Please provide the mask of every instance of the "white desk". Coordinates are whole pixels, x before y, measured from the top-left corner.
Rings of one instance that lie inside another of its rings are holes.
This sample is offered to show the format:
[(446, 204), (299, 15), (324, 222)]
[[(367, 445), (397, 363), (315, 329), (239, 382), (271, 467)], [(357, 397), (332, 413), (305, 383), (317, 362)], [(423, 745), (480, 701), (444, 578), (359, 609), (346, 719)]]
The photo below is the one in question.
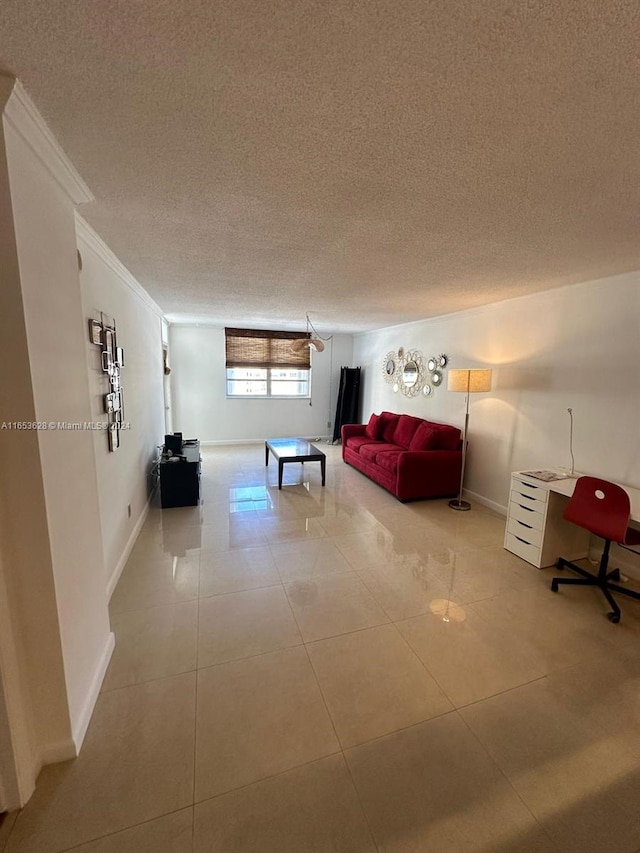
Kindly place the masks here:
[[(588, 553), (590, 534), (586, 530), (564, 520), (562, 516), (569, 498), (573, 493), (577, 477), (546, 482), (529, 476), (524, 472), (514, 472), (512, 475), (504, 547), (539, 568), (555, 565), (559, 556), (572, 560), (584, 558)], [(640, 491), (623, 486), (631, 500), (631, 519), (640, 523)]]

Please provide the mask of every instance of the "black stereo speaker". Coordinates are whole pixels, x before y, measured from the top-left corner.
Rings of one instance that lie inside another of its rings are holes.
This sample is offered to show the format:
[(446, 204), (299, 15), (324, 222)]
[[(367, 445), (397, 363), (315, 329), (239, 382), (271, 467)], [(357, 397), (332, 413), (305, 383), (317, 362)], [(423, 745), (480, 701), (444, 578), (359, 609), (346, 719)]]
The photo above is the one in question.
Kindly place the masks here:
[(164, 447), (165, 451), (170, 451), (177, 454), (182, 452), (182, 433), (176, 433), (172, 435), (170, 434), (165, 435), (164, 443)]

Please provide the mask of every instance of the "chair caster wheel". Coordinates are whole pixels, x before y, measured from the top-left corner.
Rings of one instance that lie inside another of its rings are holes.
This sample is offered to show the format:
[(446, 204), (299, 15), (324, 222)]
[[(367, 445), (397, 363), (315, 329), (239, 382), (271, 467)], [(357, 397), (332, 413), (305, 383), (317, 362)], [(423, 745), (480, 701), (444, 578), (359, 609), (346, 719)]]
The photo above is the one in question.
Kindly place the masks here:
[(607, 615), (609, 620), (613, 623), (619, 623), (620, 619), (620, 615), (614, 612), (609, 612)]
[(554, 580), (551, 585), (551, 590), (554, 592), (558, 592), (558, 585)]
[(610, 577), (612, 579), (615, 581), (620, 581), (620, 569), (616, 569), (611, 572)]

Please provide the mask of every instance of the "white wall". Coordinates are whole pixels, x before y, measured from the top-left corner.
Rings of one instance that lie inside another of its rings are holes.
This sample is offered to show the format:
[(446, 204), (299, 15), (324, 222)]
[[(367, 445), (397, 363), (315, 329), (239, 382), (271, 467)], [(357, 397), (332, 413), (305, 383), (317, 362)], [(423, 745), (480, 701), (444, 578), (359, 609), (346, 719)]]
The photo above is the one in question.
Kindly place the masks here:
[[(70, 738), (70, 732), (61, 648), (52, 572), (38, 437), (34, 431), (18, 434), (3, 428), (0, 432), (0, 667), (2, 671), (3, 691), (10, 731), (4, 732), (1, 739), (6, 746), (0, 753), (4, 803), (14, 809), (23, 804), (32, 792), (47, 744)], [(8, 366), (0, 383), (0, 419), (4, 421), (35, 421), (35, 406), (33, 396), (5, 139), (6, 116), (4, 114), (0, 138), (0, 267), (2, 274), (0, 293), (0, 360)], [(4, 109), (13, 89), (13, 81), (0, 76), (0, 103)], [(45, 702), (47, 693), (51, 696), (48, 709)]]
[(0, 661), (4, 710), (0, 755), (3, 796), (7, 800), (7, 779), (14, 781), (7, 805), (14, 808), (27, 802), (41, 765), (74, 757), (80, 748), (115, 641), (109, 627), (93, 430), (61, 429), (58, 424), (91, 423), (92, 414), (86, 359), (87, 322), (81, 304), (75, 225), (75, 205), (92, 197), (18, 83), (0, 74), (0, 104), (3, 110), (0, 143), (0, 260), (3, 276), (0, 291), (0, 356), (6, 369), (0, 388), (0, 422), (21, 423), (29, 428), (0, 430)]
[(104, 561), (104, 583), (110, 594), (114, 588), (147, 510), (150, 468), (164, 435), (164, 418), (161, 311), (84, 220), (77, 216), (78, 244), (82, 259), (80, 278), (85, 330), (85, 355), (89, 375), (92, 421), (105, 422), (104, 395), (108, 390), (106, 376), (101, 367), (100, 348), (90, 343), (88, 336), (88, 318), (100, 319), (100, 312), (116, 320), (117, 344), (124, 348), (125, 362), (121, 377), (124, 394), (124, 420), (131, 428), (122, 431), (119, 450), (109, 453), (106, 433), (100, 430), (92, 434), (96, 464)]
[[(88, 422), (92, 420), (85, 356), (86, 325), (81, 309), (73, 202), (14, 125), (6, 124), (5, 135), (16, 240), (36, 422)], [(37, 432), (57, 608), (73, 744), (50, 744), (51, 755), (59, 757), (81, 744), (99, 686), (95, 675), (104, 666), (114, 639), (110, 633), (105, 588), (97, 485), (92, 431), (41, 430)]]
[(226, 399), (225, 342), (224, 328), (204, 325), (172, 325), (169, 330), (173, 430), (182, 431), (185, 437), (197, 437), (204, 442), (225, 442), (261, 439), (295, 434), (304, 437), (322, 437), (332, 435), (341, 366), (352, 366), (353, 337), (347, 335), (334, 335), (323, 353), (312, 353), (312, 405), (306, 400), (248, 400)]
[(410, 399), (393, 393), (382, 377), (381, 364), (386, 353), (399, 347), (420, 349), (426, 356), (445, 352), (450, 358), (450, 367), (493, 367), (493, 392), (471, 396), (469, 450), (465, 487), (498, 507), (506, 508), (511, 470), (555, 466), (570, 467), (568, 406), (573, 408), (575, 470), (640, 488), (640, 273), (636, 272), (504, 302), (448, 316), (356, 336), (354, 340), (354, 360), (364, 368), (363, 417), (386, 408), (463, 426), (465, 397), (438, 387), (431, 398)]

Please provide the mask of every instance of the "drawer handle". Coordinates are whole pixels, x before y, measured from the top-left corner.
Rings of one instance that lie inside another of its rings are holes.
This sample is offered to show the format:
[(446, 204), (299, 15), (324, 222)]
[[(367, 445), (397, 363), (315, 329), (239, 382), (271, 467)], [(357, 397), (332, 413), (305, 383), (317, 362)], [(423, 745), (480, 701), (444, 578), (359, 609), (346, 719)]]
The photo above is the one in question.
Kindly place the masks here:
[(531, 508), (520, 504), (517, 505), (522, 509), (528, 511), (533, 512), (535, 511)]
[(530, 495), (522, 494), (521, 496), (526, 499), (531, 500), (536, 500), (536, 497), (532, 495)]
[(517, 523), (529, 529), (533, 529), (532, 526), (525, 523), (519, 520), (517, 520)]
[(521, 481), (522, 485), (528, 488), (537, 490), (539, 487), (524, 481)]
[(515, 538), (519, 540), (521, 542), (528, 545), (530, 545), (532, 544), (528, 542), (520, 537), (516, 535)]

